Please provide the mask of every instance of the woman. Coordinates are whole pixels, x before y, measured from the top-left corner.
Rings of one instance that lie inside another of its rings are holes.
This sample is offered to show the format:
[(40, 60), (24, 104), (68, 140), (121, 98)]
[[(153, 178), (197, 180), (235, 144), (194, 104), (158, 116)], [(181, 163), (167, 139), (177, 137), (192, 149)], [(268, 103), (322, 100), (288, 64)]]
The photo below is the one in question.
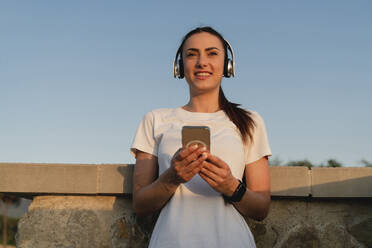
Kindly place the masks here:
[[(190, 101), (182, 107), (171, 109), (158, 109), (147, 113), (140, 124), (130, 151), (136, 156), (133, 184), (133, 202), (134, 212), (138, 215), (145, 215), (161, 210), (151, 238), (149, 247), (163, 248), (170, 247), (255, 247), (254, 239), (244, 219), (248, 217), (262, 221), (267, 215), (270, 203), (270, 183), (268, 165), (268, 157), (271, 153), (268, 143), (264, 122), (257, 112), (244, 110), (226, 99), (221, 88), (222, 76), (228, 77), (233, 75), (233, 61), (228, 59), (228, 50), (232, 53), (230, 45), (220, 34), (210, 27), (200, 27), (189, 32), (184, 38), (177, 53), (181, 59), (175, 67), (175, 74), (180, 78), (185, 77), (189, 87)], [(192, 146), (181, 148), (181, 130), (184, 125), (199, 126), (209, 126), (211, 133), (211, 147), (209, 152), (205, 147)]]

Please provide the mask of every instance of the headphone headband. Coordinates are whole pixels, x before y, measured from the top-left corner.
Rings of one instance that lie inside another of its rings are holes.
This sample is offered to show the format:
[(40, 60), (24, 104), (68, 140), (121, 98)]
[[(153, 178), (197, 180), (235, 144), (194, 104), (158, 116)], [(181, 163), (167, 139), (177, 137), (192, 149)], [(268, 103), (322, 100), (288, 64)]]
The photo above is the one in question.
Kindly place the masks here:
[[(226, 52), (226, 59), (224, 67), (224, 72), (223, 76), (228, 78), (232, 76), (234, 77), (235, 75), (235, 68), (234, 53), (232, 48), (229, 42), (225, 39), (223, 39)], [(178, 61), (178, 57), (180, 56), (181, 52), (181, 46), (180, 46), (177, 51), (173, 64), (173, 72), (174, 78), (179, 77), (177, 78), (182, 79), (184, 77), (183, 68), (183, 63), (181, 57)], [(227, 54), (228, 54), (227, 50), (229, 50), (231, 55), (231, 60), (229, 59)]]

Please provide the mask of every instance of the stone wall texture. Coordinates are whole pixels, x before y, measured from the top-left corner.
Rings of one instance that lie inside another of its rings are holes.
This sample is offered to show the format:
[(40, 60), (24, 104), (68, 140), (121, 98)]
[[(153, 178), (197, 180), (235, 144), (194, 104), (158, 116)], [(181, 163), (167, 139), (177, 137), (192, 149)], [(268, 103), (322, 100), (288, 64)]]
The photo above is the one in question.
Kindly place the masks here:
[[(138, 218), (133, 214), (131, 199), (127, 197), (103, 196), (64, 196), (50, 195), (48, 196), (36, 196), (30, 206), (28, 211), (20, 220), (18, 226), (18, 232), (16, 236), (17, 247), (24, 248), (66, 248), (77, 247), (81, 248), (92, 247), (104, 248), (109, 247), (119, 248), (130, 247), (147, 247), (157, 215), (142, 218)], [(297, 197), (289, 198), (273, 197), (269, 215), (264, 221), (260, 222), (246, 219), (256, 239), (257, 247), (273, 247), (277, 248), (288, 247), (372, 247), (372, 198), (325, 198)]]

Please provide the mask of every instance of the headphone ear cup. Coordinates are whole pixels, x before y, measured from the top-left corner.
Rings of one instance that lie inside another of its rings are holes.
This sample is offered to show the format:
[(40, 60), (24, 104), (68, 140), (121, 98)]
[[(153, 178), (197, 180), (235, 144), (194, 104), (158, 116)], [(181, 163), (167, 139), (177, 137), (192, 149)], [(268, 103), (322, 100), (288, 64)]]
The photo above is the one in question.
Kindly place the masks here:
[(178, 78), (182, 79), (183, 77), (184, 79), (184, 69), (182, 60), (181, 57), (178, 61), (178, 69), (179, 73)]
[(224, 76), (228, 78), (232, 76), (231, 75), (233, 74), (233, 64), (231, 60), (229, 59), (227, 59), (225, 63), (224, 74)]
[(224, 63), (224, 67), (223, 76), (225, 77), (229, 77), (228, 74), (228, 67), (229, 59), (227, 58), (225, 58)]

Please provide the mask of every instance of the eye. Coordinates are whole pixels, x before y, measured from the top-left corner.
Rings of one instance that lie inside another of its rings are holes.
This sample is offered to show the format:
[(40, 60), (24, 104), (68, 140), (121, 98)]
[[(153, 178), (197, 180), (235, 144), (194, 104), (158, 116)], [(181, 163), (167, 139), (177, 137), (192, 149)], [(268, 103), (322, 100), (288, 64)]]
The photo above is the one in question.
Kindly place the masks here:
[(209, 56), (214, 56), (219, 54), (216, 52), (211, 52), (210, 51)]
[(187, 52), (186, 57), (190, 57), (195, 56), (195, 53), (188, 53)]

